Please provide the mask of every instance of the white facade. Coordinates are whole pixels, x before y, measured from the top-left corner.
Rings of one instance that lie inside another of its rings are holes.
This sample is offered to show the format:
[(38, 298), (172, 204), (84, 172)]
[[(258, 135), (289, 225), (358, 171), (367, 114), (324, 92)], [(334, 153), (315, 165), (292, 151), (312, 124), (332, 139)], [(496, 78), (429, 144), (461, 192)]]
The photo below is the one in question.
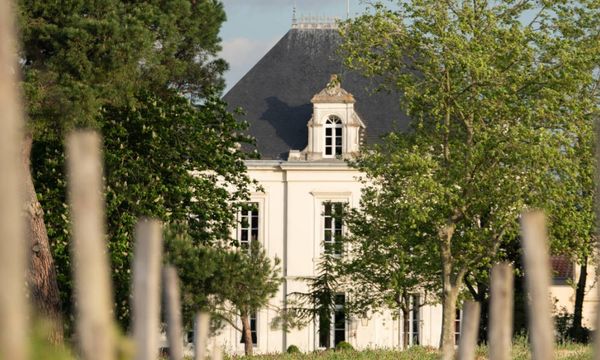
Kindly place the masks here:
[[(253, 194), (252, 201), (258, 203), (259, 223), (259, 239), (270, 256), (282, 259), (282, 269), (285, 280), (279, 292), (271, 302), (274, 307), (281, 307), (285, 300), (285, 294), (307, 291), (307, 285), (300, 278), (316, 275), (316, 264), (323, 250), (322, 245), (324, 239), (323, 204), (327, 202), (347, 202), (353, 206), (358, 206), (361, 185), (356, 179), (358, 172), (350, 168), (342, 161), (258, 161), (247, 162), (249, 174), (263, 186), (265, 192)], [(317, 328), (314, 323), (301, 330), (293, 330), (285, 335), (284, 331), (271, 329), (270, 323), (277, 314), (275, 310), (264, 309), (257, 313), (257, 353), (284, 352), (289, 345), (295, 345), (304, 351), (319, 349)], [(357, 348), (398, 347), (400, 322), (390, 314), (374, 315), (369, 319), (347, 319), (345, 329), (345, 339)], [(419, 328), (421, 345), (438, 346), (441, 321), (441, 308), (437, 306), (424, 306), (420, 310)], [(217, 340), (225, 346), (226, 351), (233, 353), (243, 353), (240, 332), (228, 326), (221, 334)]]

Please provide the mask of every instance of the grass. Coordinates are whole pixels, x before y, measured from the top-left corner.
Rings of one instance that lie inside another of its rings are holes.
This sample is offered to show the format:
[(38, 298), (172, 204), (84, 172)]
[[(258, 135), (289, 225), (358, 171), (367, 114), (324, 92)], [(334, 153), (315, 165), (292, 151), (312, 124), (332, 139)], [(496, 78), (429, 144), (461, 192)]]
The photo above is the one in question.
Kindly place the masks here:
[[(404, 351), (382, 350), (346, 351), (338, 352), (334, 350), (291, 355), (287, 354), (259, 355), (249, 357), (241, 356), (227, 357), (227, 359), (244, 360), (339, 360), (345, 359), (352, 360), (373, 360), (378, 359), (385, 360), (389, 359), (400, 360), (432, 360), (440, 358), (437, 349), (422, 347), (414, 347)], [(583, 360), (592, 359), (592, 351), (590, 345), (571, 344), (569, 343), (556, 346), (555, 359), (560, 360)], [(530, 359), (529, 350), (526, 339), (517, 339), (514, 344), (512, 353), (514, 360), (526, 360)], [(484, 346), (478, 348), (477, 353), (477, 360), (483, 360), (487, 359), (487, 348)]]

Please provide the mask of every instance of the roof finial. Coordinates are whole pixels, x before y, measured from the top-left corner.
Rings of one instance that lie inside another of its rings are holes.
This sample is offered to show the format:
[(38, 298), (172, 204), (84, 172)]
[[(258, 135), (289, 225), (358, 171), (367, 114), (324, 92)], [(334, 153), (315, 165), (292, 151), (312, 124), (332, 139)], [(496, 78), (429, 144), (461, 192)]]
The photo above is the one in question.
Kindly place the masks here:
[(327, 84), (327, 88), (331, 89), (332, 88), (340, 88), (341, 86), (341, 82), (339, 77), (338, 74), (331, 74), (329, 83)]
[(349, 19), (350, 15), (350, 0), (347, 0), (346, 3), (346, 15), (347, 15), (346, 19)]
[(295, 25), (297, 23), (296, 12), (296, 1), (294, 1), (293, 8), (292, 24)]

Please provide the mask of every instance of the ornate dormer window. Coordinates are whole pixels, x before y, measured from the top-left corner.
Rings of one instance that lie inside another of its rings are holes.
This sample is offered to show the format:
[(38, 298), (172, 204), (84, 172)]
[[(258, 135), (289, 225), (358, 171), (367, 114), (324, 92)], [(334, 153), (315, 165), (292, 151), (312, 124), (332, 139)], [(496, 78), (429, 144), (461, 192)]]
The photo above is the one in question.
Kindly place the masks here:
[(295, 160), (347, 159), (358, 153), (360, 146), (361, 129), (366, 127), (354, 109), (355, 99), (352, 94), (342, 88), (340, 78), (336, 75), (332, 75), (325, 88), (313, 96), (311, 100), (313, 107), (312, 117), (308, 123), (308, 146), (300, 152), (291, 150), (289, 160)]
[(325, 126), (325, 148), (324, 157), (333, 157), (342, 155), (342, 122), (339, 117), (334, 115), (330, 115), (326, 121)]

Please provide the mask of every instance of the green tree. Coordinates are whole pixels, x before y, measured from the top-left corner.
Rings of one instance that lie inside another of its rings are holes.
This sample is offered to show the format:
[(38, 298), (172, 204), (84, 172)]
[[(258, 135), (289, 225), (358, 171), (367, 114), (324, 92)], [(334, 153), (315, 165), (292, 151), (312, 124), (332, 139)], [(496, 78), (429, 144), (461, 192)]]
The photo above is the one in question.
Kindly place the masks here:
[[(258, 241), (253, 241), (248, 249), (238, 248), (230, 246), (207, 246), (195, 240), (180, 228), (167, 236), (166, 260), (176, 266), (182, 283), (183, 315), (187, 326), (191, 326), (194, 314), (200, 310), (210, 311), (219, 323), (225, 322), (240, 332), (244, 343), (246, 355), (253, 355), (253, 340), (251, 331), (250, 316), (269, 305), (269, 301), (277, 292), (282, 281), (279, 265), (279, 259), (270, 259)], [(241, 321), (241, 328), (238, 323), (238, 317)]]
[[(208, 97), (201, 106), (194, 106), (173, 91), (168, 99), (164, 94), (160, 97), (148, 92), (140, 92), (136, 108), (106, 107), (103, 113), (104, 152), (105, 156), (107, 230), (112, 264), (117, 317), (125, 327), (129, 321), (130, 263), (132, 256), (132, 237), (135, 224), (140, 217), (150, 216), (159, 218), (165, 223), (184, 222), (188, 225), (187, 232), (199, 243), (210, 245), (230, 238), (230, 229), (236, 225), (236, 215), (243, 201), (247, 200), (250, 181), (245, 172), (244, 155), (238, 148), (237, 143), (246, 140), (245, 136), (237, 135), (246, 127), (226, 111), (224, 103), (215, 96)], [(68, 249), (69, 227), (62, 170), (61, 142), (41, 142), (35, 148), (34, 157), (39, 164), (39, 188), (47, 213), (49, 231), (54, 241), (54, 248), (65, 304), (69, 310), (71, 293), (70, 278), (70, 261)]]
[[(92, 127), (101, 130), (105, 125), (104, 118), (107, 107), (136, 109), (142, 89), (160, 97), (171, 98), (173, 89), (200, 101), (222, 87), (221, 73), (227, 65), (215, 56), (220, 49), (219, 28), (225, 18), (222, 3), (212, 0), (159, 2), (155, 1), (129, 2), (110, 0), (99, 2), (76, 1), (50, 2), (23, 0), (18, 3), (22, 45), (20, 54), (29, 130), (23, 142), (23, 165), (28, 176), (25, 180), (27, 191), (26, 205), (32, 255), (32, 265), (28, 281), (31, 289), (32, 299), (42, 315), (58, 320), (60, 316), (60, 303), (52, 250), (61, 266), (68, 262), (64, 237), (65, 225), (63, 202), (56, 199), (63, 197), (64, 177), (56, 178), (63, 173), (59, 167), (63, 157), (60, 141), (68, 130), (75, 127)], [(61, 287), (70, 281), (63, 268), (58, 275)], [(57, 219), (57, 223), (48, 228), (49, 242), (43, 209), (47, 218)], [(39, 156), (30, 161), (30, 154), (34, 141)], [(63, 337), (58, 329), (53, 335), (58, 342)], [(51, 209), (45, 208), (50, 201), (57, 206)], [(43, 201), (44, 207), (39, 204), (38, 197)], [(51, 144), (47, 150), (39, 148)], [(117, 262), (117, 268), (125, 267)]]
[(306, 292), (295, 292), (290, 294), (286, 307), (282, 313), (281, 320), (285, 330), (296, 327), (301, 328), (312, 322), (318, 324), (319, 341), (326, 349), (336, 346), (330, 343), (330, 335), (332, 323), (332, 315), (336, 309), (336, 297), (342, 289), (341, 283), (338, 277), (339, 273), (338, 270), (339, 256), (335, 255), (333, 251), (326, 251), (321, 256), (317, 265), (316, 272), (316, 276), (303, 278), (301, 279), (306, 283), (308, 288)]
[(426, 248), (424, 261), (436, 266), (440, 277), (443, 312), (441, 347), (445, 358), (452, 358), (454, 351), (453, 323), (458, 294), (470, 269), (483, 265), (488, 268), (502, 254), (500, 244), (515, 237), (519, 212), (528, 207), (547, 208), (549, 202), (560, 198), (561, 190), (556, 172), (568, 168), (572, 158), (570, 149), (582, 123), (589, 122), (598, 109), (597, 95), (585, 90), (595, 86), (600, 48), (598, 29), (600, 12), (597, 1), (449, 1), (417, 0), (400, 3), (396, 11), (379, 4), (372, 11), (351, 21), (342, 28), (348, 65), (370, 76), (380, 76), (386, 84), (400, 93), (399, 104), (412, 119), (412, 131), (388, 136), (381, 145), (363, 153), (355, 162), (375, 191), (388, 194), (376, 205), (388, 208), (391, 217), (397, 208), (400, 214), (410, 213), (417, 223), (414, 233)]
[[(435, 290), (439, 283), (439, 271), (431, 271), (436, 268), (427, 262), (429, 249), (419, 236), (414, 236), (415, 231), (422, 225), (415, 215), (403, 211), (407, 208), (393, 208), (379, 205), (393, 203), (393, 199), (383, 199), (386, 197), (399, 195), (392, 192), (379, 192), (365, 182), (366, 187), (362, 191), (359, 209), (347, 209), (343, 219), (349, 233), (344, 239), (346, 251), (338, 267), (338, 272), (349, 285), (347, 291), (349, 302), (348, 311), (364, 316), (369, 312), (375, 312), (385, 309), (401, 311), (403, 323), (403, 348), (409, 347), (410, 321), (410, 311), (426, 303), (428, 297), (436, 298)], [(416, 294), (423, 300), (420, 304), (413, 301)]]

